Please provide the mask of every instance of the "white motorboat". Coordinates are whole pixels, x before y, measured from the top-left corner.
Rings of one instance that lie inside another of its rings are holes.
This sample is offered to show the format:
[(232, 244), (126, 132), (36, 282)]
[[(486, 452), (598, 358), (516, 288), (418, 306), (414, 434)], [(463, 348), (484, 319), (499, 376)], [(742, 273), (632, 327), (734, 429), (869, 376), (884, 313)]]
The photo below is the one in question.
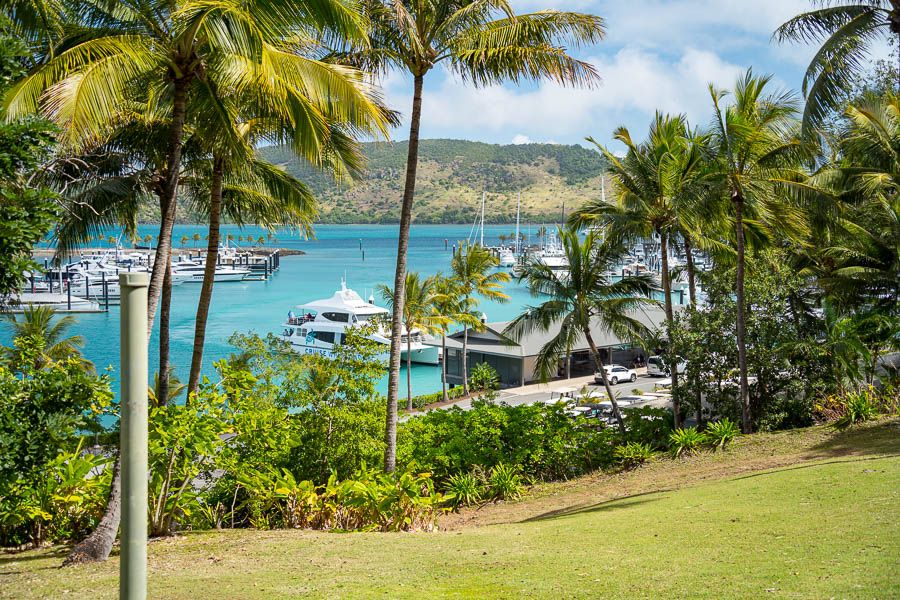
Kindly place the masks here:
[[(305, 354), (318, 354), (333, 358), (335, 345), (342, 343), (348, 328), (389, 318), (390, 313), (387, 309), (375, 305), (372, 297), (368, 303), (355, 291), (346, 287), (346, 283), (342, 280), (341, 288), (329, 298), (314, 301), (295, 307), (301, 312), (296, 317), (292, 310), (283, 324), (283, 330), (279, 337), (290, 344), (293, 350)], [(406, 360), (408, 347), (412, 363), (438, 364), (438, 347), (425, 345), (425, 338), (421, 332), (414, 330), (411, 335), (404, 330), (402, 337), (402, 361)], [(376, 323), (376, 331), (367, 337), (383, 345), (385, 350), (378, 358), (387, 360), (390, 344), (390, 335), (385, 323)]]
[(498, 266), (506, 268), (514, 267), (517, 263), (515, 255), (509, 248), (504, 247), (500, 249), (498, 254), (499, 262)]
[[(204, 277), (205, 265), (188, 260), (182, 260), (172, 264), (173, 277), (177, 274), (186, 277), (188, 282), (202, 282)], [(242, 281), (246, 277), (252, 273), (249, 269), (244, 269), (223, 265), (217, 265), (215, 271), (214, 278), (214, 282)]]
[(45, 292), (41, 293), (22, 292), (18, 296), (10, 299), (9, 304), (11, 312), (22, 312), (25, 307), (48, 307), (60, 312), (100, 312), (100, 306), (98, 302), (75, 296), (70, 297), (66, 294)]

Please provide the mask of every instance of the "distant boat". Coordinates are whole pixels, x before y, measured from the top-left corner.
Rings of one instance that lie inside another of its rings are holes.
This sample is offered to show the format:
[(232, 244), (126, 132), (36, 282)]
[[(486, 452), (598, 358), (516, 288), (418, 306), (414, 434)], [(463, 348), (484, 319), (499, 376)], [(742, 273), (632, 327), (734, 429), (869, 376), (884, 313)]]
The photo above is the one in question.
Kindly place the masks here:
[(12, 313), (21, 312), (27, 307), (48, 307), (60, 312), (100, 312), (100, 306), (97, 302), (75, 296), (69, 298), (68, 294), (54, 293), (45, 292), (41, 293), (22, 292), (18, 297), (12, 298), (9, 303)]
[[(173, 276), (177, 274), (187, 277), (187, 282), (203, 282), (205, 271), (205, 265), (188, 260), (183, 260), (172, 264)], [(242, 281), (251, 274), (251, 270), (222, 265), (217, 265), (215, 269), (214, 282)]]
[[(348, 328), (362, 325), (390, 314), (390, 310), (374, 305), (374, 297), (368, 303), (355, 291), (346, 287), (346, 282), (342, 280), (341, 287), (329, 298), (317, 300), (295, 307), (301, 312), (299, 316), (289, 315), (279, 339), (291, 344), (293, 350), (305, 354), (319, 354), (330, 358), (334, 356), (334, 347), (343, 342)], [(439, 348), (425, 345), (425, 339), (421, 332), (414, 330), (409, 341), (412, 362), (437, 365)], [(390, 345), (390, 335), (385, 326), (379, 325), (368, 338), (383, 345), (385, 350), (378, 357), (387, 360)], [(407, 360), (407, 338), (411, 335), (403, 330), (401, 360)]]

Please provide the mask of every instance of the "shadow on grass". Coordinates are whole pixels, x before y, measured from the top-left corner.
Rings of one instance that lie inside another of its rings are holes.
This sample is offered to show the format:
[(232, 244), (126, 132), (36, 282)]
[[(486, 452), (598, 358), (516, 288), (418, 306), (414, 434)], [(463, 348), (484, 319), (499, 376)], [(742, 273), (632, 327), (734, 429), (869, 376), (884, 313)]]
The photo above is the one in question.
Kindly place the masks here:
[[(662, 494), (672, 490), (666, 489), (657, 490), (619, 497), (588, 505), (580, 505), (554, 510), (522, 520), (521, 522), (535, 522), (576, 515), (604, 512), (626, 509), (656, 501), (661, 498)], [(647, 496), (658, 496), (654, 498), (647, 498)]]
[(831, 458), (855, 456), (859, 457), (872, 455), (883, 456), (893, 456), (900, 455), (900, 421), (896, 418), (889, 418), (875, 422), (852, 427), (842, 432), (835, 431), (828, 439), (812, 447), (804, 454), (804, 458), (812, 460), (822, 458)]
[(6, 566), (21, 563), (28, 563), (41, 560), (52, 560), (51, 564), (37, 569), (31, 568), (26, 569), (30, 572), (60, 568), (63, 559), (68, 555), (69, 547), (54, 547), (43, 551), (26, 550), (0, 553), (0, 581), (6, 576), (21, 574), (25, 571), (7, 571), (3, 570)]

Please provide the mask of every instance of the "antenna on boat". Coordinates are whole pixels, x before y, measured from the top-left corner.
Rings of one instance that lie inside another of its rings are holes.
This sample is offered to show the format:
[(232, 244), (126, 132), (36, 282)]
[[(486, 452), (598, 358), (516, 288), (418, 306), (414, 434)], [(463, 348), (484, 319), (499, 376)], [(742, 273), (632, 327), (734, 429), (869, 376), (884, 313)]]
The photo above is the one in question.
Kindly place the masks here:
[(516, 224), (515, 243), (515, 253), (518, 257), (519, 252), (520, 242), (520, 216), (521, 196), (521, 192), (518, 193), (517, 208)]
[(483, 189), (482, 196), (481, 219), (480, 244), (483, 249), (484, 246), (484, 226), (485, 206), (486, 194)]

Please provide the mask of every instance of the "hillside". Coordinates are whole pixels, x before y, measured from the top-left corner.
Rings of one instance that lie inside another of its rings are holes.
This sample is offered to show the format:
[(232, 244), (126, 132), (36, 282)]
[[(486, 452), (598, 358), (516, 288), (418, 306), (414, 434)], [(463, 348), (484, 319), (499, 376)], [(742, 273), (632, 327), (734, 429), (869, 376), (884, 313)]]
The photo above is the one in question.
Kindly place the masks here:
[[(567, 211), (599, 193), (603, 160), (597, 152), (575, 145), (532, 144), (520, 145), (498, 145), (458, 140), (435, 139), (421, 141), (414, 218), (418, 223), (467, 223), (473, 221), (480, 208), (482, 189), (487, 193), (486, 222), (510, 222), (515, 221), (517, 194), (522, 193), (522, 220), (535, 223), (558, 221), (564, 203)], [(349, 187), (339, 187), (330, 178), (300, 163), (283, 147), (266, 147), (259, 150), (262, 155), (308, 183), (321, 201), (321, 223), (385, 223), (398, 221), (408, 143), (404, 141), (392, 143), (368, 143), (363, 146), (369, 166), (364, 179)]]
[[(347, 534), (290, 530), (274, 531), (228, 530), (191, 533), (152, 542), (149, 547), (149, 597), (198, 600), (206, 598), (541, 598), (896, 598), (897, 539), (900, 534), (900, 450), (897, 418), (870, 423), (839, 434), (826, 426), (741, 437), (727, 450), (677, 460), (663, 459), (640, 470), (614, 474), (596, 474), (564, 483), (538, 485), (522, 501), (487, 505), (442, 519), (440, 532)], [(63, 547), (0, 555), (0, 598), (116, 598), (118, 553), (105, 563), (59, 570)]]

